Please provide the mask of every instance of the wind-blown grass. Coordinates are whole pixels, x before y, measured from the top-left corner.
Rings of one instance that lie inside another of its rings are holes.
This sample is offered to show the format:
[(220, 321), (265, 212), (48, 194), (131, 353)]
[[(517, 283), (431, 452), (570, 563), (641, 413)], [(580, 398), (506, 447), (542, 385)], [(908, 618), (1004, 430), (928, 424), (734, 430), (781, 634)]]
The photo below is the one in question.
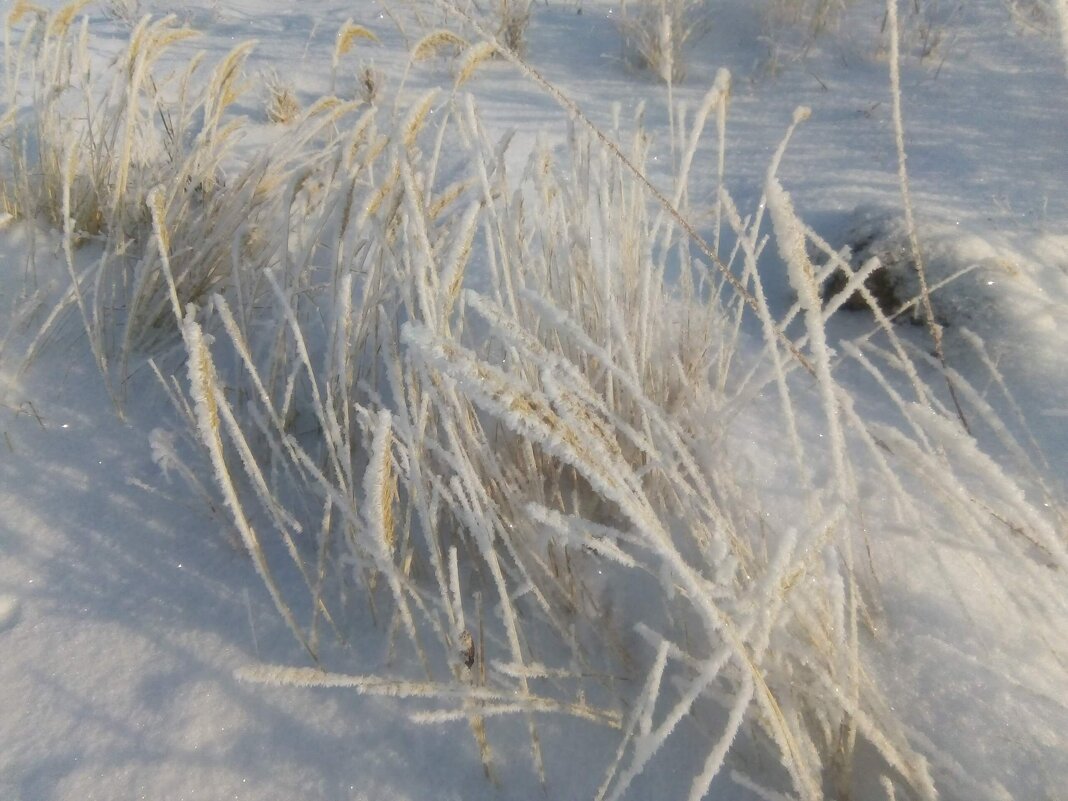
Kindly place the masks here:
[[(306, 112), (299, 127), (276, 148), (230, 172), (231, 147), (244, 121), (226, 113), (245, 88), (240, 72), (253, 45), (240, 44), (209, 71), (198, 56), (178, 75), (157, 79), (153, 70), (170, 48), (197, 36), (168, 17), (153, 21), (146, 17), (135, 27), (114, 69), (117, 76), (97, 77), (88, 52), (88, 25), (75, 23), (79, 3), (48, 17), (18, 15), (19, 7), (8, 14), (6, 39), (11, 42), (16, 21), (26, 21), (16, 49), (6, 53), (7, 97), (0, 134), (11, 157), (4, 162), (3, 195), (7, 209), (17, 217), (46, 219), (62, 230), (71, 283), (65, 295), (55, 304), (25, 358), (28, 364), (72, 307), (78, 309), (100, 368), (118, 402), (131, 357), (174, 337), (175, 327), (158, 247), (152, 235), (153, 215), (162, 222), (175, 268), (174, 285), (180, 304), (203, 303), (220, 285), (242, 283), (234, 268), (245, 258), (261, 264), (274, 258), (260, 228), (266, 209), (303, 189), (297, 176), (315, 160), (308, 147), (348, 107), (336, 100), (319, 103)], [(256, 294), (260, 279), (251, 271), (239, 291), (242, 304)], [(85, 267), (84, 251), (96, 255)]]
[[(67, 16), (32, 20), (10, 64), (9, 108), (29, 107), (34, 127), (8, 123), (19, 148), (4, 188), (18, 214), (51, 218), (63, 234), (71, 287), (41, 331), (49, 331), (63, 310), (78, 309), (102, 370), (114, 387), (163, 343), (182, 342), (187, 390), (172, 397), (177, 432), (152, 437), (161, 464), (178, 466), (177, 435), (193, 448), (215, 486), (272, 600), (315, 666), (248, 666), (238, 676), (262, 685), (327, 686), (420, 700), (414, 719), (435, 727), (466, 720), (488, 776), (495, 772), (487, 727), (521, 721), (534, 774), (551, 783), (538, 716), (553, 714), (618, 731), (618, 744), (596, 796), (619, 799), (682, 728), (703, 755), (688, 797), (702, 799), (716, 781), (734, 781), (765, 797), (850, 797), (862, 740), (876, 755), (863, 764), (904, 795), (935, 799), (934, 772), (867, 668), (878, 598), (864, 546), (872, 525), (891, 525), (917, 539), (991, 549), (1020, 559), (1034, 598), (1057, 599), (1055, 571), (1068, 569), (1063, 519), (1034, 501), (961, 424), (938, 390), (941, 381), (1024, 462), (1032, 448), (1016, 441), (966, 378), (921, 351), (867, 298), (877, 319), (871, 334), (832, 346), (827, 322), (876, 265), (858, 273), (803, 223), (777, 174), (789, 137), (808, 115), (801, 109), (769, 166), (759, 209), (746, 217), (722, 182), (729, 76), (721, 72), (688, 126), (672, 134), (678, 172), (659, 190), (646, 172), (651, 136), (635, 121), (599, 130), (552, 86), (574, 118), (564, 158), (536, 147), (516, 178), (507, 140), (490, 140), (471, 96), (428, 92), (395, 117), (327, 97), (295, 120), (278, 150), (228, 173), (222, 165), (236, 120), (227, 117), (249, 48), (241, 45), (209, 72), (190, 68), (173, 94), (153, 87), (146, 41), (162, 47), (187, 36), (169, 20), (138, 25), (127, 50), (128, 81), (111, 95), (62, 71), (88, 35)], [(354, 673), (325, 636), (366, 605), (378, 621), (381, 674)], [(713, 119), (719, 144), (715, 231), (709, 243), (695, 229), (689, 171), (701, 161), (703, 128)], [(125, 111), (81, 128), (67, 124), (52, 84)], [(762, 287), (772, 250), (785, 266), (798, 302), (776, 319)], [(764, 435), (780, 449), (777, 481), (765, 463), (746, 458), (755, 406)], [(735, 751), (773, 753), (783, 768), (779, 777), (740, 774)], [(868, 372), (886, 395), (881, 409), (861, 405), (844, 372)], [(467, 57), (498, 51), (540, 80), (515, 52), (484, 33)], [(18, 93), (29, 61), (36, 81), (54, 81), (26, 99)], [(842, 291), (824, 301), (821, 289), (834, 271), (846, 274)], [(100, 250), (88, 272), (74, 254), (90, 242)], [(460, 43), (436, 34), (412, 56)], [(756, 342), (740, 331), (754, 317)]]

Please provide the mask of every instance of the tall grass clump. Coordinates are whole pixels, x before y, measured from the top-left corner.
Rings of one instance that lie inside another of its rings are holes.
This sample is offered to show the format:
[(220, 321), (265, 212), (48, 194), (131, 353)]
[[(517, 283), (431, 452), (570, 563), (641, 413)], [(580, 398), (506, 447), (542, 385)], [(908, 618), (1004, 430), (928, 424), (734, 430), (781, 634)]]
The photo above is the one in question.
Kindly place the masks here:
[[(309, 583), (312, 620), (338, 619), (356, 591), (376, 610), (396, 672), (382, 676), (268, 666), (243, 670), (243, 678), (263, 683), (350, 687), (360, 692), (425, 697), (422, 723), (468, 722), (490, 776), (495, 766), (486, 733), (492, 718), (513, 714), (527, 732), (532, 770), (547, 781), (536, 714), (557, 713), (620, 730), (618, 753), (602, 779), (597, 797), (619, 798), (689, 718), (719, 722), (698, 730), (706, 757), (689, 797), (703, 798), (733, 751), (774, 751), (798, 797), (850, 796), (861, 741), (879, 757), (867, 765), (919, 798), (936, 798), (933, 774), (864, 665), (879, 601), (864, 556), (865, 520), (890, 518), (920, 538), (951, 531), (1030, 561), (1042, 586), (1045, 558), (1066, 565), (1064, 539), (1049, 516), (1020, 498), (1008, 476), (980, 451), (920, 372), (917, 353), (884, 319), (874, 333), (845, 347), (850, 359), (889, 385), (906, 380), (916, 398), (888, 395), (901, 421), (896, 426), (858, 411), (826, 332), (827, 318), (863, 281), (799, 219), (771, 164), (766, 195), (770, 230), (759, 213), (743, 218), (725, 189), (719, 203), (736, 245), (722, 258), (678, 224), (670, 210), (685, 212), (688, 180), (682, 171), (658, 208), (630, 169), (643, 173), (649, 138), (640, 128), (604, 134), (621, 145), (613, 152), (576, 127), (566, 161), (536, 149), (517, 184), (504, 166), (508, 143), (487, 140), (473, 102), (464, 99), (435, 130), (395, 132), (383, 183), (352, 203), (348, 215), (320, 228), (352, 232), (322, 264), (335, 277), (338, 253), (356, 257), (318, 302), (276, 288), (277, 319), (257, 340), (294, 343), (283, 394), (273, 397), (258, 390), (284, 356), (251, 357), (246, 335), (228, 325), (230, 345), (240, 357), (259, 409), (255, 431), (269, 439), (252, 474), (296, 476), (321, 510), (303, 523), (317, 538), (302, 570), (322, 577), (322, 566), (339, 566), (339, 577)], [(767, 396), (760, 423), (783, 448), (793, 499), (746, 481), (742, 424), (754, 399)], [(799, 300), (783, 319), (773, 319), (761, 285), (763, 242), (771, 234)], [(718, 82), (678, 144), (682, 165), (692, 165), (702, 126), (726, 100), (726, 82)], [(297, 404), (318, 433), (303, 442), (286, 429), (281, 409)], [(738, 347), (738, 324), (753, 313), (765, 336), (757, 351)], [(844, 293), (823, 302), (819, 288), (833, 270), (850, 271)], [(938, 474), (939, 504), (916, 504), (913, 493)], [(983, 510), (995, 499), (1002, 517), (1028, 532), (1017, 538)], [(457, 162), (446, 166), (440, 141), (467, 143)], [(892, 488), (876, 502), (864, 490), (875, 483)], [(250, 504), (275, 504), (280, 492), (264, 492)], [(734, 780), (760, 788), (768, 778), (737, 775)], [(721, 269), (743, 284), (739, 296)], [(484, 277), (465, 289), (470, 271)]]
[[(441, 35), (468, 38), (473, 25), (483, 26), (490, 31), (498, 44), (517, 54), (525, 55), (527, 47), (527, 33), (533, 18), (535, 0), (486, 0), (480, 3), (473, 0), (464, 0), (462, 11), (466, 20), (458, 22), (447, 11), (442, 14), (441, 25), (435, 26), (422, 25), (429, 32), (428, 36)], [(425, 5), (432, 7), (438, 5), (432, 0)], [(438, 45), (445, 45), (447, 41), (439, 40)], [(430, 41), (424, 36), (424, 46)]]
[[(101, 72), (88, 51), (88, 20), (76, 17), (85, 3), (75, 3), (47, 16), (18, 5), (5, 18), (5, 106), (0, 133), (6, 153), (2, 181), (4, 206), (17, 217), (49, 220), (62, 234), (70, 284), (48, 313), (26, 358), (28, 364), (72, 310), (82, 319), (97, 361), (117, 397), (131, 359), (174, 337), (176, 331), (160, 254), (152, 235), (153, 215), (162, 221), (175, 268), (173, 289), (181, 304), (202, 303), (219, 287), (242, 283), (235, 271), (246, 259), (258, 264), (270, 259), (271, 247), (260, 226), (269, 206), (275, 218), (287, 188), (299, 193), (296, 164), (307, 170), (308, 148), (343, 104), (322, 103), (305, 113), (303, 126), (260, 157), (235, 167), (232, 147), (244, 124), (243, 118), (227, 113), (247, 87), (241, 71), (253, 45), (242, 43), (212, 67), (197, 55), (178, 70), (162, 67), (172, 49), (184, 45), (197, 34), (177, 24), (174, 16), (139, 21), (110, 71)], [(241, 290), (245, 299), (255, 296), (261, 279), (251, 276)]]
[(685, 79), (687, 70), (686, 48), (707, 33), (711, 26), (711, 18), (705, 0), (639, 0), (634, 3), (624, 5), (619, 25), (624, 41), (624, 49), (628, 59), (639, 69), (648, 70), (666, 83), (679, 83)]
[[(613, 731), (617, 745), (592, 796), (621, 799), (661, 751), (681, 740), (700, 755), (687, 797), (733, 782), (764, 798), (851, 798), (866, 773), (884, 779), (889, 792), (934, 801), (936, 772), (881, 690), (870, 663), (881, 606), (866, 543), (891, 531), (949, 550), (984, 550), (1018, 560), (1030, 580), (1019, 603), (1054, 603), (1056, 575), (1068, 567), (1064, 530), (959, 423), (941, 381), (1024, 463), (1029, 457), (967, 380), (917, 346), (880, 311), (869, 334), (834, 343), (827, 323), (879, 265), (855, 269), (802, 221), (777, 173), (790, 137), (808, 116), (800, 109), (770, 164), (756, 210), (742, 211), (722, 181), (729, 76), (722, 71), (688, 121), (671, 132), (677, 170), (662, 187), (646, 174), (653, 138), (637, 118), (597, 129), (559, 90), (545, 85), (572, 114), (563, 155), (544, 144), (523, 155), (487, 134), (475, 100), (455, 87), (398, 103), (395, 117), (326, 98), (292, 124), (288, 162), (276, 154), (234, 171), (246, 181), (235, 210), (178, 203), (186, 173), (176, 170), (148, 188), (128, 233), (140, 254), (133, 286), (153, 286), (151, 308), (180, 342), (183, 364), (173, 377), (151, 360), (177, 412), (152, 438), (156, 459), (220, 500), (277, 610), (308, 657), (302, 664), (247, 666), (238, 677), (262, 685), (342, 687), (358, 693), (414, 699), (414, 719), (431, 726), (466, 725), (489, 777), (515, 753), (495, 753), (490, 742), (515, 743), (543, 785), (554, 781), (543, 716)], [(695, 226), (698, 202), (688, 176), (705, 158), (703, 129), (716, 120), (715, 221), (709, 242)], [(89, 283), (72, 267), (71, 294), (87, 310), (125, 258), (108, 239), (116, 218), (104, 214), (102, 247)], [(204, 243), (226, 242), (229, 259), (210, 283), (191, 293), (188, 272), (202, 255), (187, 238), (195, 231)], [(214, 111), (236, 71), (219, 67), (179, 96)], [(763, 288), (768, 269), (785, 269), (798, 301), (777, 316)], [(878, 409), (860, 403), (849, 377), (865, 373), (886, 395)], [(465, 64), (497, 51), (542, 83), (516, 53), (493, 43), (468, 48)], [(105, 319), (85, 314), (87, 331), (107, 346)], [(835, 272), (844, 275), (843, 290), (824, 300), (822, 288)], [(359, 661), (339, 643), (360, 630)], [(254, 226), (232, 228), (234, 216), (252, 209)], [(745, 768), (770, 755), (773, 767), (756, 776)], [(73, 254), (71, 214), (60, 226)], [(163, 118), (177, 112), (154, 94)], [(380, 669), (357, 670), (370, 653)], [(219, 113), (217, 131), (238, 124)], [(116, 322), (124, 342), (129, 314)]]
[(493, 14), (495, 15), (496, 33), (498, 40), (511, 50), (522, 55), (526, 48), (526, 35), (531, 19), (533, 0), (493, 0)]

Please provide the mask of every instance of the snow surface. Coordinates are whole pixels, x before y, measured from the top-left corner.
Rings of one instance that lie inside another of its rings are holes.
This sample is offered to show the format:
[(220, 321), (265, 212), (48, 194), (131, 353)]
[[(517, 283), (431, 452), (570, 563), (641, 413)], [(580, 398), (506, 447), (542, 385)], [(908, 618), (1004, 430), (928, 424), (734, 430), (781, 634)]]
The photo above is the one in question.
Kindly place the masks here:
[[(299, 664), (301, 656), (223, 520), (162, 477), (149, 449), (149, 433), (167, 410), (159, 399), (132, 403), (124, 422), (111, 409), (83, 341), (71, 335), (53, 344), (24, 375), (15, 374), (20, 333), (15, 333), (0, 357), (0, 799), (418, 799), (529, 798), (539, 791), (527, 767), (508, 767), (495, 784), (485, 779), (469, 736), (410, 723), (394, 701), (360, 698), (343, 690), (261, 688), (238, 682), (234, 670), (258, 661)], [(908, 161), (921, 233), (936, 274), (977, 266), (947, 293), (947, 305), (968, 313), (946, 329), (948, 362), (966, 374), (983, 375), (974, 353), (957, 331), (964, 323), (984, 339), (1049, 462), (1045, 478), (1065, 496), (1068, 454), (1068, 84), (1057, 40), (1014, 25), (1004, 2), (963, 3), (947, 22), (942, 47), (922, 60), (908, 47), (903, 78)], [(1013, 565), (936, 542), (924, 548), (891, 533), (871, 545), (882, 597), (880, 681), (940, 775), (954, 777), (946, 797), (1058, 800), (1068, 786), (1068, 625), (1062, 600), (1024, 609), (1034, 624), (1020, 629)], [(858, 207), (900, 208), (885, 62), (878, 35), (883, 6), (864, 0), (803, 60), (766, 74), (757, 13), (750, 0), (711, 2), (713, 29), (692, 51), (688, 82), (674, 93), (694, 108), (721, 65), (734, 73), (734, 95), (728, 127), (728, 183), (743, 209), (757, 201), (768, 159), (799, 104), (813, 110), (788, 150), (779, 176), (805, 221), (834, 245), (843, 245)], [(220, 1), (184, 3), (178, 14), (204, 33), (192, 46), (219, 55), (245, 37), (259, 40), (247, 71), (274, 68), (294, 83), (304, 102), (329, 90), (333, 34), (347, 16), (373, 29), (381, 42), (361, 45), (383, 75), (394, 80), (403, 68), (405, 39), (376, 2), (316, 0), (293, 4)], [(624, 65), (613, 20), (620, 8), (607, 0), (536, 3), (528, 44), (529, 60), (598, 122), (608, 122), (613, 101), (630, 110), (646, 99), (650, 127), (666, 124), (661, 87)], [(492, 132), (519, 127), (514, 149), (523, 154), (540, 131), (562, 142), (566, 118), (552, 102), (505, 64), (490, 64), (471, 84)], [(591, 798), (614, 746), (604, 734), (551, 736), (551, 721), (541, 733), (554, 774), (547, 798)], [(0, 235), (0, 333), (17, 317), (13, 300), (31, 259), (46, 265), (59, 253), (55, 235), (10, 222)], [(698, 760), (682, 740), (655, 758), (628, 797), (669, 799), (685, 795)], [(117, 46), (124, 24), (90, 8), (102, 61)], [(243, 146), (248, 152), (274, 136), (253, 92), (241, 108), (255, 123)], [(764, 278), (780, 310), (792, 301), (784, 272)], [(408, 92), (416, 93), (449, 67), (437, 62), (411, 75)], [(748, 460), (773, 465), (778, 454), (754, 432)], [(695, 196), (714, 185), (714, 167), (696, 169)], [(871, 326), (843, 314), (841, 334)], [(991, 403), (1006, 409), (995, 389), (988, 387)], [(143, 11), (171, 10), (152, 0)]]

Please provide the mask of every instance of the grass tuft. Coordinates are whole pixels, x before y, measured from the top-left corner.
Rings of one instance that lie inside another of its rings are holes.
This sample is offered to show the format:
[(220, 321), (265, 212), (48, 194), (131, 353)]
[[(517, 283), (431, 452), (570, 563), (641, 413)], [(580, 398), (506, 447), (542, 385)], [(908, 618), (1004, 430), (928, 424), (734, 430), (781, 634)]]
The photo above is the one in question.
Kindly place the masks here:
[(301, 108), (292, 84), (279, 77), (276, 71), (270, 70), (264, 77), (264, 85), (266, 93), (266, 116), (268, 121), (275, 124), (287, 125), (295, 121), (300, 114)]
[(628, 57), (637, 68), (649, 71), (665, 83), (674, 84), (681, 83), (686, 77), (686, 49), (709, 31), (712, 24), (710, 13), (702, 0), (641, 0), (630, 7), (624, 5), (624, 13), (619, 24)]

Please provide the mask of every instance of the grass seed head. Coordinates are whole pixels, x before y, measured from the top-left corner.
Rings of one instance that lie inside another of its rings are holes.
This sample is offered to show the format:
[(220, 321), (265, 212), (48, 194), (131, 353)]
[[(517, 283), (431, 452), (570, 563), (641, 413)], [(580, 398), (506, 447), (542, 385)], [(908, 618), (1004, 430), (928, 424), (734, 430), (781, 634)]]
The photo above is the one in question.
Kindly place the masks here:
[[(76, 0), (63, 7), (54, 14), (49, 21), (48, 30), (49, 35), (57, 37), (62, 37), (69, 28), (78, 14), (89, 4), (89, 0)], [(32, 4), (28, 4), (32, 10), (37, 10)]]
[(403, 128), (403, 141), (406, 147), (411, 147), (422, 129), (437, 97), (437, 90), (432, 90), (423, 96), (421, 100), (414, 106), (405, 121)]
[(272, 70), (265, 77), (264, 81), (267, 94), (266, 113), (268, 121), (277, 124), (287, 124), (292, 122), (300, 115), (300, 105), (292, 85), (280, 78), (276, 71)]
[(467, 47), (467, 43), (463, 38), (449, 30), (441, 29), (431, 32), (418, 41), (411, 51), (411, 61), (416, 62), (424, 61), (440, 55), (459, 53)]
[(18, 23), (25, 17), (32, 14), (36, 16), (40, 19), (44, 19), (47, 15), (46, 9), (27, 0), (17, 0), (8, 14), (8, 25), (12, 26)]
[(357, 41), (364, 40), (375, 42), (379, 41), (377, 36), (367, 28), (356, 24), (349, 18), (339, 29), (333, 58), (335, 66), (340, 62), (341, 57), (348, 53), (354, 46)]
[(454, 86), (458, 88), (471, 78), (480, 66), (497, 55), (498, 49), (493, 42), (481, 42), (469, 48), (466, 52), (457, 74)]

